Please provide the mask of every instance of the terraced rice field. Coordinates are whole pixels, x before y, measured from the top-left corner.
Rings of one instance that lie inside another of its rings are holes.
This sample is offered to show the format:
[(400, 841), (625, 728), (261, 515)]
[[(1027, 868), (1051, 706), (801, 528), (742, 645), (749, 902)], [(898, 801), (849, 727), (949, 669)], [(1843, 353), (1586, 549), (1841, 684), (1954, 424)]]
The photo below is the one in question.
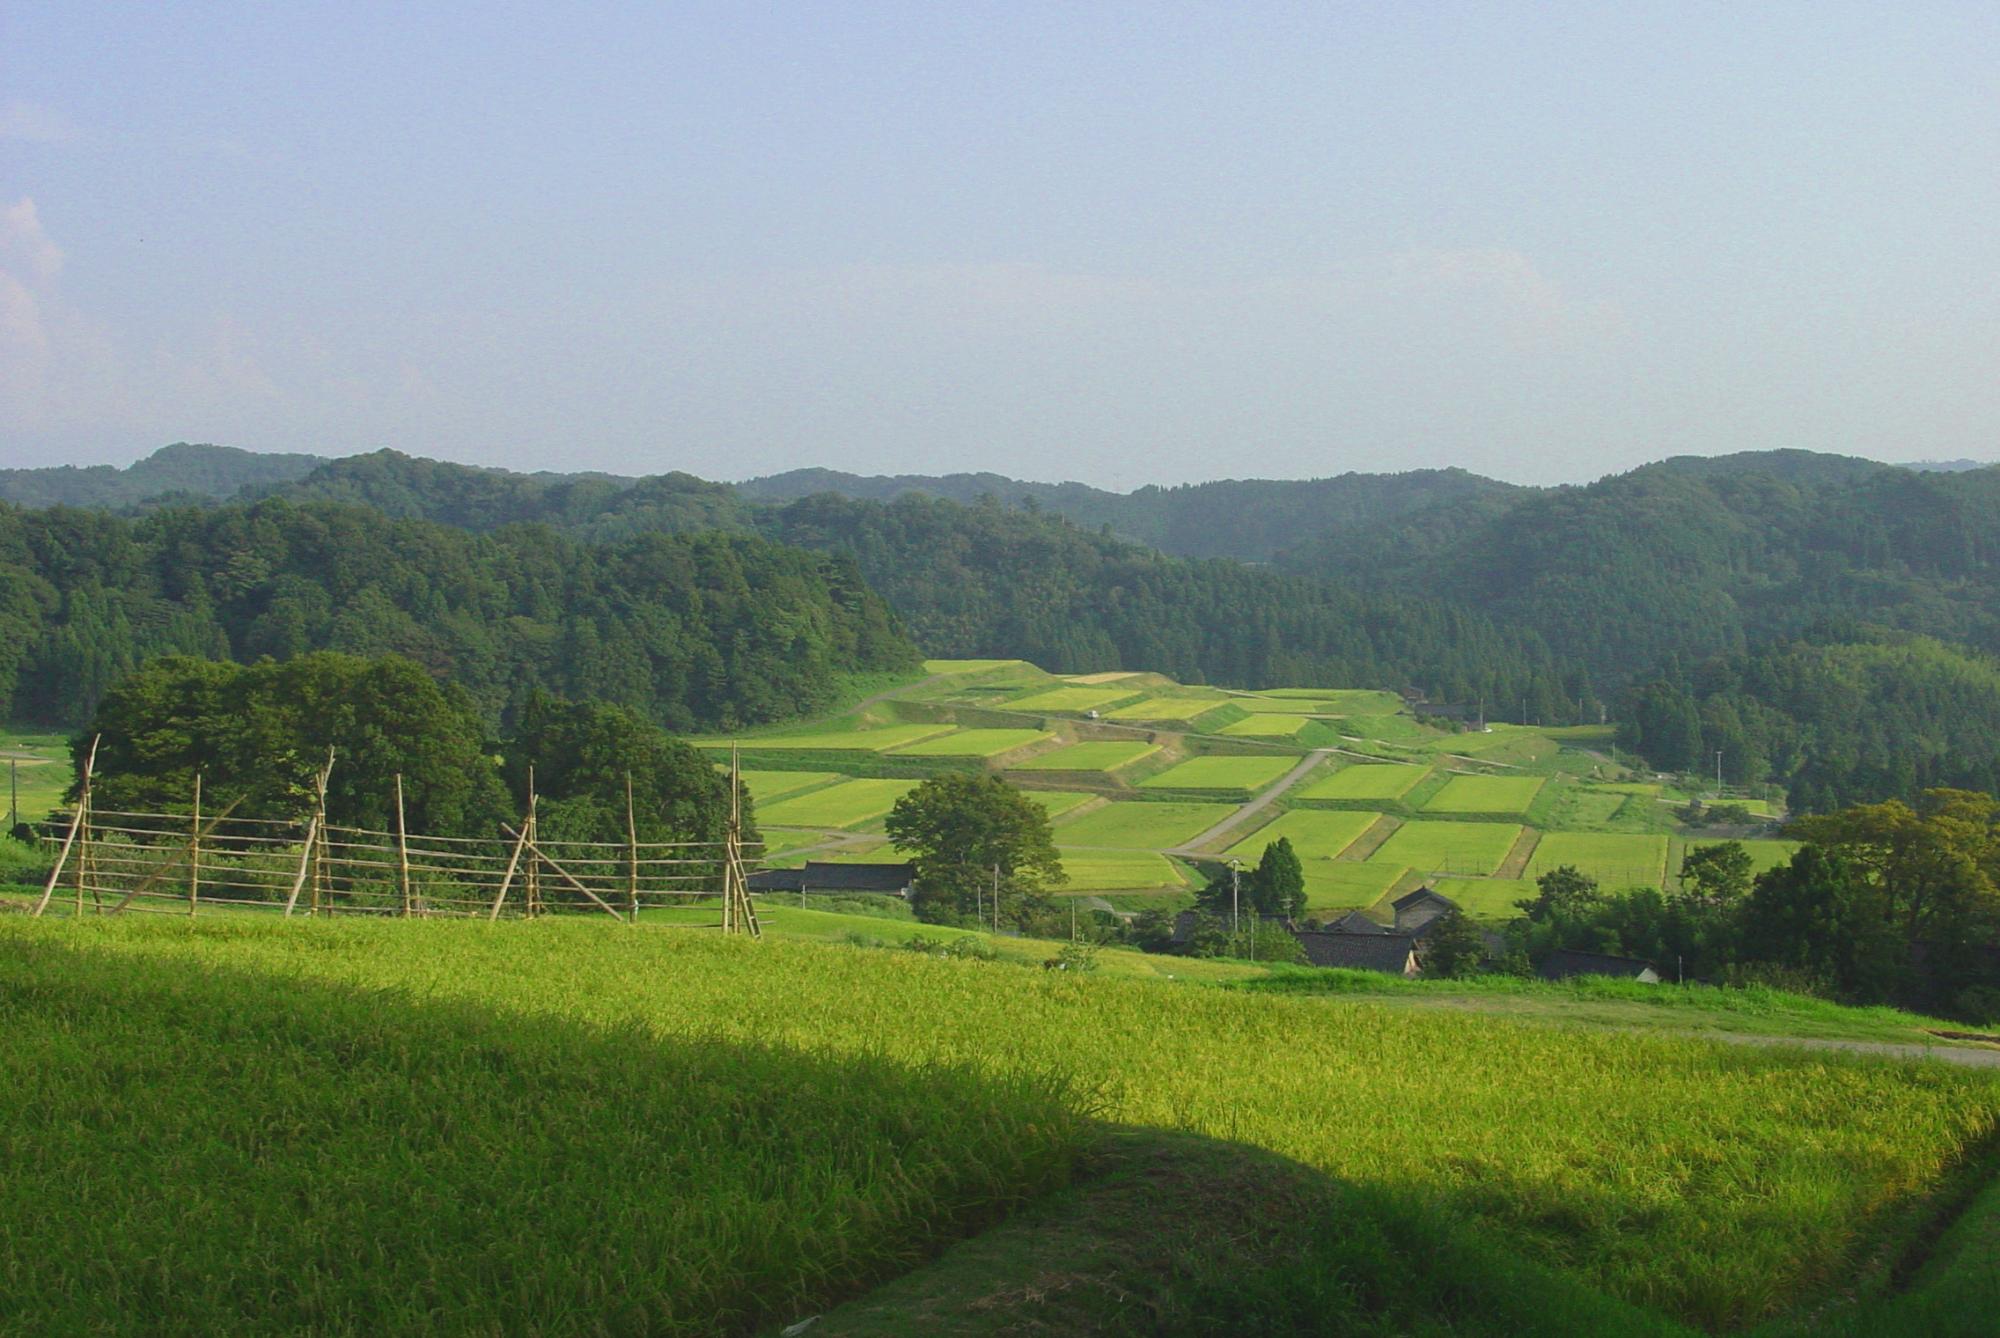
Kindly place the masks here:
[(1205, 756), (1190, 759), (1139, 783), (1141, 789), (1171, 789), (1244, 793), (1261, 790), (1275, 781), (1297, 764), (1297, 759), (1289, 757)]
[(1108, 852), (1061, 849), (1062, 862), (1070, 881), (1057, 890), (1063, 893), (1089, 893), (1185, 886), (1184, 881), (1170, 862), (1158, 853), (1135, 851)]
[(1088, 792), (1024, 790), (1030, 799), (1042, 805), (1053, 820), (1099, 797)]
[[(1745, 840), (1737, 842), (1751, 855), (1753, 875), (1787, 863), (1799, 847), (1799, 842), (1772, 839), (1768, 840)], [(1689, 841), (1686, 846), (1690, 852), (1701, 846), (1719, 844), (1712, 841)]]
[(1219, 733), (1229, 736), (1267, 738), (1289, 741), (1296, 738), (1310, 722), (1304, 715), (1267, 713), (1253, 715), (1248, 718), (1222, 727)]
[(761, 825), (839, 829), (856, 827), (888, 814), (896, 801), (916, 786), (917, 781), (898, 779), (851, 779), (825, 789), (781, 800), (760, 811), (759, 820)]
[(1250, 836), (1238, 842), (1224, 853), (1253, 865), (1267, 846), (1281, 838), (1288, 838), (1301, 859), (1307, 863), (1330, 860), (1344, 851), (1379, 819), (1380, 815), (1366, 811), (1292, 809)]
[(1057, 736), (1033, 729), (978, 728), (962, 729), (894, 749), (896, 756), (971, 758), (989, 758), (1052, 740)]
[(759, 812), (766, 806), (786, 796), (841, 780), (842, 776), (836, 773), (818, 772), (755, 770), (745, 768), (741, 773), (741, 778)]
[(1030, 712), (1082, 713), (1092, 709), (1102, 710), (1132, 700), (1137, 694), (1131, 691), (1084, 686), (1067, 686), (1043, 691), (1005, 704), (1006, 710)]
[[(952, 726), (932, 724), (903, 724), (856, 730), (838, 730), (807, 734), (764, 736), (740, 740), (744, 752), (765, 751), (855, 751), (880, 752), (903, 747), (951, 732)], [(727, 746), (727, 740), (720, 745), (712, 743), (708, 746)]]
[(934, 659), (925, 661), (923, 667), (927, 674), (934, 675), (983, 673), (1008, 668), (1014, 668), (1041, 673), (1039, 669), (1025, 661), (1014, 659)]
[(1223, 698), (1161, 697), (1155, 696), (1105, 712), (1104, 717), (1111, 720), (1174, 723), (1183, 723), (1192, 721), (1223, 704)]
[(1139, 741), (1085, 741), (1039, 755), (1016, 764), (1012, 769), (1026, 771), (1066, 771), (1112, 773), (1160, 751), (1160, 745)]
[(1358, 689), (1295, 688), (1266, 689), (1255, 695), (1280, 700), (1312, 700), (1322, 703), (1335, 713), (1347, 715), (1390, 715), (1402, 713), (1404, 708), (1403, 700), (1396, 693)]
[(1110, 803), (1060, 826), (1057, 839), (1066, 847), (1102, 847), (1157, 851), (1176, 847), (1220, 823), (1235, 812), (1236, 805), (1212, 803), (1127, 801)]
[(1301, 714), (1306, 715), (1335, 714), (1330, 703), (1306, 698), (1273, 698), (1261, 695), (1235, 695), (1228, 699), (1230, 703), (1252, 714)]
[(1552, 832), (1542, 835), (1525, 872), (1531, 880), (1559, 866), (1572, 866), (1594, 879), (1608, 892), (1639, 886), (1660, 887), (1666, 871), (1668, 839), (1665, 835)]
[(1108, 671), (1093, 674), (1067, 675), (1062, 676), (1065, 682), (1087, 685), (1101, 685), (1141, 677), (1140, 671)]
[(1298, 792), (1298, 798), (1305, 800), (1366, 801), (1389, 801), (1399, 799), (1410, 791), (1430, 773), (1430, 766), (1410, 764), (1376, 764), (1358, 763), (1314, 781)]
[(1496, 921), (1518, 918), (1522, 913), (1516, 904), (1519, 900), (1535, 898), (1538, 891), (1536, 884), (1528, 879), (1448, 879), (1437, 880), (1433, 885), (1437, 891), (1457, 902), (1465, 914), (1476, 919)]
[(1545, 778), (1538, 776), (1455, 775), (1423, 805), (1423, 812), (1443, 814), (1485, 814), (1515, 816), (1524, 815), (1545, 784)]
[(1456, 822), (1424, 819), (1406, 822), (1369, 858), (1373, 863), (1402, 865), (1425, 876), (1489, 876), (1499, 870), (1523, 829), (1517, 825), (1492, 822)]
[(1317, 860), (1305, 864), (1307, 901), (1307, 910), (1320, 912), (1364, 909), (1375, 905), (1387, 896), (1408, 872), (1404, 867), (1365, 861)]

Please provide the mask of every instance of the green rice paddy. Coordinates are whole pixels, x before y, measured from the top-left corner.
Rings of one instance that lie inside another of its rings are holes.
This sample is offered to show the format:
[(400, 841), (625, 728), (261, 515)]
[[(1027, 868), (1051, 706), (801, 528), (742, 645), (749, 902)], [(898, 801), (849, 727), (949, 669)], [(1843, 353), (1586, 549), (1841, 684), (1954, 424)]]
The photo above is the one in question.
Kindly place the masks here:
[(1267, 846), (1281, 838), (1288, 838), (1303, 861), (1330, 860), (1343, 852), (1378, 821), (1380, 815), (1366, 811), (1292, 809), (1250, 836), (1238, 841), (1225, 854), (1253, 865)]
[(917, 781), (894, 779), (850, 779), (828, 788), (780, 800), (767, 808), (759, 807), (759, 820), (762, 825), (817, 828), (853, 828), (888, 814), (897, 800), (916, 786)]
[[(932, 724), (903, 724), (864, 729), (832, 730), (814, 733), (764, 736), (743, 739), (739, 742), (744, 751), (847, 751), (880, 752), (897, 749), (951, 732), (952, 726)], [(728, 740), (716, 745), (712, 740), (708, 746), (727, 746)]]
[(1293, 739), (1311, 722), (1304, 716), (1292, 714), (1264, 713), (1252, 715), (1246, 719), (1222, 727), (1218, 732), (1227, 736), (1269, 738), (1287, 740)]
[(1160, 751), (1160, 745), (1139, 741), (1084, 741), (1016, 763), (1011, 769), (1026, 771), (1071, 771), (1112, 773)]
[(1297, 757), (1203, 756), (1189, 759), (1139, 783), (1141, 789), (1165, 789), (1225, 791), (1242, 793), (1260, 790), (1274, 782), (1297, 764)]
[(1095, 794), (1084, 792), (1037, 790), (1023, 790), (1025, 794), (1033, 801), (1041, 805), (1052, 818), (1059, 817), (1097, 798)]
[[(1799, 847), (1799, 842), (1774, 839), (1757, 839), (1737, 841), (1751, 857), (1753, 876), (1789, 862)], [(1690, 852), (1701, 846), (1720, 844), (1713, 841), (1688, 841), (1687, 848)]]
[(1136, 694), (1131, 691), (1085, 686), (1069, 686), (1046, 690), (1005, 704), (1007, 710), (1027, 712), (1082, 713), (1093, 709), (1102, 710), (1131, 700)]
[(763, 807), (789, 795), (846, 779), (838, 773), (759, 770), (745, 768), (741, 772), (741, 779), (761, 813)]
[[(954, 1239), (1061, 1185), (1109, 1129), (1187, 1131), (1275, 1153), (1353, 1190), (1326, 1230), (1374, 1240), (1386, 1205), (1426, 1223), (1430, 1246), (1403, 1252), (1412, 1278), (1453, 1260), (1514, 1260), (1474, 1275), (1460, 1262), (1440, 1284), (1473, 1289), (1458, 1322), (1413, 1317), (1410, 1331), (1456, 1332), (1500, 1306), (1551, 1332), (1731, 1330), (1877, 1281), (2000, 1121), (2000, 1085), (1977, 1073), (1639, 1032), (1593, 1031), (1318, 996), (1213, 989), (1102, 973), (1094, 977), (781, 940), (784, 925), (840, 919), (772, 906), (767, 941), (590, 923), (36, 921), (0, 916), (0, 1012), (0, 1264), (12, 1326), (29, 1333), (116, 1332), (140, 1316), (183, 1332), (713, 1332), (774, 1330), (933, 1258)], [(1324, 1294), (1360, 1292), (1359, 1324), (1378, 1285), (1356, 1277)], [(907, 922), (845, 917), (892, 938)]]
[(1227, 819), (1235, 810), (1235, 805), (1210, 803), (1125, 801), (1110, 803), (1062, 825), (1057, 836), (1064, 847), (1101, 847), (1146, 850), (1162, 850), (1177, 847)]
[(1432, 884), (1437, 891), (1457, 902), (1465, 914), (1477, 919), (1496, 921), (1518, 918), (1522, 913), (1516, 904), (1519, 900), (1535, 898), (1538, 891), (1536, 884), (1529, 879), (1467, 879), (1446, 878), (1437, 880)]
[(1489, 876), (1499, 870), (1523, 830), (1517, 825), (1492, 822), (1454, 822), (1425, 819), (1406, 822), (1369, 858), (1374, 862), (1404, 866), (1426, 877), (1434, 875)]
[(1155, 696), (1102, 713), (1106, 719), (1171, 723), (1184, 723), (1192, 721), (1223, 704), (1223, 697), (1167, 697)]
[(1171, 862), (1159, 854), (1139, 851), (1077, 851), (1062, 849), (1059, 854), (1070, 881), (1057, 890), (1066, 893), (1134, 890), (1184, 886), (1184, 881)]
[(1357, 763), (1312, 782), (1296, 793), (1300, 800), (1389, 801), (1399, 799), (1430, 774), (1430, 766), (1410, 764), (1379, 764)]
[(900, 756), (975, 758), (990, 758), (1037, 744), (1053, 740), (1056, 736), (1032, 729), (976, 728), (962, 729), (896, 748), (895, 755)]
[(1539, 776), (1454, 775), (1422, 806), (1425, 813), (1523, 816), (1546, 783), (1546, 778)]
[(1320, 859), (1304, 864), (1308, 910), (1318, 912), (1363, 909), (1376, 905), (1401, 882), (1409, 870), (1400, 866), (1363, 861)]
[(1571, 866), (1593, 878), (1608, 892), (1638, 886), (1660, 887), (1666, 872), (1668, 837), (1661, 835), (1610, 833), (1548, 832), (1540, 838), (1525, 873), (1531, 879), (1560, 866)]

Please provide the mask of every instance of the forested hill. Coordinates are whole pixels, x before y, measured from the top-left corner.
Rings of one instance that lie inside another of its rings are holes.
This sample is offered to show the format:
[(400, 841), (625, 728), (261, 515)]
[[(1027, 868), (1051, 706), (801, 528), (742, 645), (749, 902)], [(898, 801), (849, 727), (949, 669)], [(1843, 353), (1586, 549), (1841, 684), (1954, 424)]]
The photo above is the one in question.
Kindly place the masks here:
[(1904, 629), (2000, 653), (2000, 468), (1954, 473), (1914, 472), (1835, 457), (1788, 453), (1710, 461), (1671, 460), (1589, 485), (1528, 496), (1499, 514), (1446, 525), (1422, 513), (1328, 535), (1283, 555), (1280, 565), (1303, 574), (1334, 575), (1368, 587), (1463, 601), (1540, 634), (1560, 657), (1585, 661), (1604, 689), (1812, 630), (1834, 619)]
[(1448, 701), (1524, 704), (1532, 716), (1553, 722), (1598, 716), (1582, 666), (1560, 667), (1537, 638), (1500, 626), (1474, 610), (1411, 596), (1386, 595), (1227, 561), (1178, 559), (1080, 528), (1060, 518), (985, 502), (970, 507), (913, 494), (885, 504), (821, 495), (762, 515), (763, 532), (790, 544), (852, 556), (869, 582), (896, 608), (927, 653), (948, 656), (1018, 656), (1063, 673), (1146, 667), (1188, 681), (1251, 687), (1295, 684), (1417, 686)]
[(1384, 474), (1351, 474), (1308, 480), (1228, 480), (1177, 486), (1146, 486), (1123, 494), (1072, 483), (1028, 483), (989, 473), (936, 476), (860, 476), (822, 469), (808, 469), (741, 482), (737, 491), (752, 500), (786, 502), (824, 493), (859, 500), (887, 501), (912, 494), (965, 503), (991, 498), (1005, 504), (1044, 509), (1092, 529), (1108, 526), (1115, 534), (1178, 556), (1227, 557), (1262, 563), (1316, 535), (1442, 507), (1503, 508), (1509, 500), (1534, 491), (1453, 469)]
[(130, 466), (60, 467), (0, 470), (0, 501), (28, 507), (74, 506), (116, 510), (137, 507), (158, 499), (185, 498), (227, 499), (247, 489), (277, 486), (300, 479), (325, 462), (317, 456), (290, 454), (262, 454), (224, 446), (178, 443), (160, 449)]
[(494, 719), (539, 686), (556, 695), (626, 704), (679, 731), (785, 719), (827, 707), (842, 673), (913, 667), (918, 655), (848, 559), (804, 552), (744, 534), (642, 535), (598, 545), (540, 526), (513, 526), (484, 535), (428, 521), (391, 519), (369, 508), (277, 501), (211, 508), (165, 509), (135, 519), (65, 508), (30, 512), (0, 505), (0, 706), (9, 718), (68, 725), (86, 718), (109, 684), (152, 655), (175, 652), (230, 659), (288, 658), (313, 649), (405, 654), (460, 685)]

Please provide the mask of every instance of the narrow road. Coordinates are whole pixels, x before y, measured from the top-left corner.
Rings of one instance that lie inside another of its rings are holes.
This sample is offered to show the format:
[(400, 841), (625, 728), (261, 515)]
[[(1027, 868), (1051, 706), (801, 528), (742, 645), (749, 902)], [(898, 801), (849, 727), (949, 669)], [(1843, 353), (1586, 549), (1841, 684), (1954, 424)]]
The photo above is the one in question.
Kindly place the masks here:
[(1246, 824), (1291, 789), (1322, 760), (1337, 750), (1322, 747), (1309, 753), (1296, 766), (1276, 783), (1241, 807), (1227, 819), (1181, 844), (1163, 852), (1170, 855), (1191, 856), (1196, 853), (1196, 848), (1213, 842)]
[(1828, 1050), (1904, 1059), (1927, 1059), (1968, 1067), (2000, 1070), (2000, 1048), (1940, 1044), (1935, 1046), (1912, 1043), (1878, 1042), (1829, 1038), (1797, 1038), (1708, 1032), (1690, 1034), (1735, 1044)]

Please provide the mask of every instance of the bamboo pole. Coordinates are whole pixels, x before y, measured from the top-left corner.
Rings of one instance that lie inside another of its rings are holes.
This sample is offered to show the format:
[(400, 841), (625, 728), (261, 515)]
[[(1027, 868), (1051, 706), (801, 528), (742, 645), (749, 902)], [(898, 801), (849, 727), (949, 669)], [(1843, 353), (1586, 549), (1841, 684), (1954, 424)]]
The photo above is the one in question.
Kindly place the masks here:
[(309, 913), (317, 914), (320, 907), (320, 887), (324, 863), (327, 796), (335, 755), (333, 749), (329, 748), (326, 762), (315, 777), (315, 809), (308, 825), (302, 849), (298, 873), (290, 890), (284, 913), (287, 918), (292, 914), (310, 873), (312, 890)]
[(538, 838), (538, 797), (535, 790), (535, 769), (531, 765), (528, 771), (529, 802), (523, 832), (528, 848), (537, 855), (530, 858), (524, 870), (525, 914), (531, 919), (541, 915), (541, 903), (539, 869), (539, 853), (535, 844)]
[(81, 829), (84, 809), (82, 797), (88, 793), (98, 745), (102, 735), (94, 738), (85, 763), (83, 779), (78, 805), (72, 816), (72, 821), (56, 863), (52, 869), (43, 893), (32, 914), (38, 918), (44, 913), (60, 880)]
[[(548, 864), (552, 872), (574, 889), (587, 897), (615, 919), (621, 918), (617, 910), (594, 891), (571, 875), (560, 865), (534, 844), (532, 838), (528, 842), (528, 848), (535, 857)], [(516, 835), (514, 829), (503, 825), (503, 829), (510, 835)]]
[(402, 775), (398, 772), (395, 777), (396, 829), (402, 916), (408, 918), (412, 913), (412, 894)]
[(523, 827), (516, 841), (506, 870), (489, 912), (488, 919), (496, 921), (510, 890), (523, 854), (528, 844), (528, 832), (532, 821), (533, 801), (531, 796), (529, 810), (530, 816), (524, 818)]
[(628, 769), (625, 774), (625, 790), (628, 849), (628, 916), (630, 924), (637, 925), (639, 910), (639, 858), (632, 774)]
[(309, 823), (301, 851), (299, 866), (283, 912), (286, 917), (292, 915), (310, 872), (319, 837), (320, 814), (315, 812)]
[[(151, 888), (186, 856), (190, 855), (197, 849), (202, 829), (198, 828), (188, 846), (178, 853), (157, 862), (141, 881), (125, 893), (124, 897), (107, 913), (118, 914), (126, 910), (136, 898), (147, 894)], [(206, 830), (211, 833), (232, 814), (235, 808), (243, 800), (240, 796), (207, 824)]]
[(191, 826), (189, 896), (188, 913), (191, 919), (196, 916), (199, 896), (201, 866), (200, 861), (202, 782), (202, 773), (198, 771), (195, 777)]

